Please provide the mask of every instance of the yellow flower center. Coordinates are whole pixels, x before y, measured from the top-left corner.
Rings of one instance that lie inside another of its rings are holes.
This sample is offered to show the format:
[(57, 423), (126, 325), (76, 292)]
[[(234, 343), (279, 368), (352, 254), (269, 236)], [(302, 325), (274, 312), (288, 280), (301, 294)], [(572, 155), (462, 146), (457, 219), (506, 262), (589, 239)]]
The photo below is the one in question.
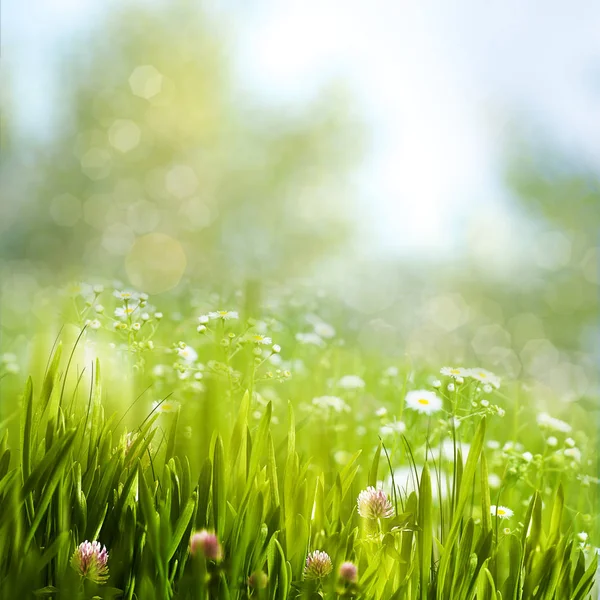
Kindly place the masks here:
[(419, 400), (418, 398), (418, 403), (422, 405), (427, 405), (429, 404), (429, 400), (424, 398), (420, 398)]
[(505, 510), (500, 508), (501, 509), (497, 509), (497, 514), (500, 515), (505, 515), (506, 513), (506, 511)]

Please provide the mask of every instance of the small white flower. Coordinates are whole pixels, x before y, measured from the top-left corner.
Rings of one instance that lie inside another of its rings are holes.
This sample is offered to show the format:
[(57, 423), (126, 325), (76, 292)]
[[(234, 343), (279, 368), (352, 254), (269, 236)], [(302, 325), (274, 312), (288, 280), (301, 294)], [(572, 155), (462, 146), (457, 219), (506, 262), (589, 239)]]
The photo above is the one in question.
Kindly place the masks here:
[(137, 323), (133, 323), (131, 327), (133, 331), (138, 331), (142, 328), (141, 327), (140, 323), (135, 322)]
[(483, 389), (484, 392), (488, 394), (492, 392), (492, 386), (489, 384), (485, 384), (482, 389)]
[(165, 365), (161, 364), (158, 364), (153, 367), (152, 372), (155, 377), (162, 377), (166, 374), (166, 369)]
[(481, 368), (472, 368), (468, 370), (467, 375), (472, 378), (485, 384), (490, 384), (497, 389), (500, 387), (500, 378), (491, 372)]
[(315, 333), (322, 338), (329, 339), (334, 337), (336, 333), (335, 329), (330, 325), (326, 323), (322, 322), (317, 322), (314, 326), (314, 333)]
[(342, 388), (348, 390), (357, 389), (361, 389), (365, 387), (365, 383), (363, 379), (356, 375), (345, 375), (338, 381), (337, 385)]
[(500, 444), (498, 441), (494, 440), (488, 440), (486, 445), (489, 449), (496, 450), (500, 448)]
[(533, 454), (532, 453), (527, 451), (522, 454), (523, 459), (527, 462), (531, 462), (533, 458)]
[(222, 319), (223, 321), (230, 320), (238, 319), (239, 317), (238, 312), (234, 311), (219, 310), (219, 311), (208, 312), (209, 319)]
[(496, 516), (501, 519), (507, 519), (513, 516), (513, 511), (509, 508), (502, 506), (490, 505), (490, 511), (492, 516)]
[(577, 534), (577, 538), (581, 543), (585, 543), (586, 542), (588, 538), (588, 534), (585, 532), (580, 532)]
[(100, 328), (101, 327), (101, 323), (98, 319), (94, 319), (94, 320), (89, 321), (89, 327), (94, 330), (96, 330)]
[(153, 411), (161, 413), (170, 413), (175, 412), (179, 409), (180, 405), (177, 401), (163, 400), (165, 401), (157, 401), (153, 402), (152, 407)]
[(117, 307), (114, 312), (115, 317), (121, 318), (125, 318), (135, 312), (135, 311), (137, 307), (132, 305), (129, 305), (121, 307)]
[(387, 408), (383, 407), (381, 407), (377, 409), (375, 413), (377, 417), (382, 417), (386, 415), (388, 411), (387, 412)]
[(391, 377), (397, 377), (399, 373), (399, 372), (398, 368), (394, 366), (391, 366), (386, 369), (385, 374), (386, 376)]
[(381, 436), (390, 436), (396, 434), (401, 434), (405, 433), (406, 429), (406, 425), (401, 421), (391, 422), (386, 424), (381, 427), (379, 431)]
[(455, 380), (457, 384), (462, 385), (464, 382), (464, 378), (459, 376), (460, 377), (456, 377)]
[(568, 448), (564, 450), (564, 456), (565, 456), (574, 460), (575, 462), (580, 463), (581, 461), (581, 452), (578, 448), (574, 447), (570, 448)]
[(488, 483), (490, 488), (493, 489), (499, 489), (501, 485), (502, 482), (501, 477), (494, 473), (490, 473), (488, 476)]
[(469, 370), (461, 367), (443, 367), (440, 369), (440, 373), (445, 376), (449, 376), (454, 378), (463, 377), (469, 376)]
[(210, 318), (208, 315), (201, 315), (198, 319), (199, 323), (203, 325), (205, 325), (209, 322)]
[(558, 443), (558, 439), (554, 436), (551, 436), (547, 438), (546, 442), (548, 446), (552, 447), (556, 447)]
[(431, 386), (437, 389), (441, 387), (441, 381), (438, 379), (434, 379), (432, 382)]
[(321, 396), (313, 398), (312, 403), (315, 406), (321, 409), (328, 410), (330, 409), (334, 411), (339, 413), (344, 412), (350, 412), (350, 407), (341, 398), (334, 396)]
[(104, 290), (104, 286), (101, 284), (97, 284), (93, 285), (93, 292), (96, 294), (101, 294)]
[(537, 417), (537, 422), (540, 427), (553, 431), (563, 433), (567, 433), (571, 432), (572, 428), (569, 424), (559, 419), (553, 417), (546, 413), (539, 413)]
[(198, 325), (197, 330), (198, 333), (205, 333), (207, 330), (206, 326), (204, 325)]
[(145, 312), (143, 313), (142, 313), (140, 318), (144, 321), (146, 321), (150, 320), (150, 316), (149, 313)]
[(502, 417), (506, 416), (504, 415), (506, 414), (504, 409), (498, 406), (496, 406), (496, 411), (498, 415), (498, 416)]
[(569, 437), (565, 439), (565, 445), (572, 448), (573, 446), (574, 448), (576, 444), (574, 439)]
[(278, 354), (281, 352), (281, 346), (277, 344), (274, 344), (272, 347), (272, 349), (273, 353)]
[(136, 299), (138, 296), (135, 292), (124, 290), (114, 290), (113, 294), (116, 298), (129, 301), (130, 300)]
[(298, 342), (302, 344), (309, 345), (313, 345), (321, 347), (325, 346), (325, 343), (322, 338), (315, 333), (297, 333), (295, 337)]
[(185, 345), (177, 349), (178, 354), (184, 361), (188, 363), (192, 363), (196, 361), (198, 357), (197, 352), (190, 346)]
[(489, 407), (490, 404), (488, 400), (484, 399), (483, 398), (480, 402), (480, 405), (485, 408)]
[(441, 399), (433, 392), (426, 390), (412, 390), (406, 396), (406, 403), (407, 407), (421, 413), (430, 415), (442, 409), (443, 404)]
[(99, 314), (101, 314), (103, 313), (105, 309), (103, 305), (99, 304), (97, 304), (94, 308), (95, 312)]
[(163, 313), (161, 312), (158, 312), (154, 313), (154, 318), (158, 320), (162, 319), (163, 317)]
[(450, 392), (454, 392), (455, 390), (455, 385), (453, 383), (449, 383), (447, 386), (447, 390)]
[(248, 338), (249, 340), (250, 341), (256, 344), (261, 345), (271, 345), (273, 340), (269, 337), (259, 334), (250, 334)]

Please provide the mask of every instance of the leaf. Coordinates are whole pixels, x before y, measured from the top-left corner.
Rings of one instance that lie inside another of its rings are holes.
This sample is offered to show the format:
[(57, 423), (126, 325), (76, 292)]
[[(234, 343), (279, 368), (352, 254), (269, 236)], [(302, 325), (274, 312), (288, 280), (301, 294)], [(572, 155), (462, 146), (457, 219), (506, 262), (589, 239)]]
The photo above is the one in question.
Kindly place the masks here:
[(194, 511), (197, 499), (196, 493), (194, 493), (191, 499), (189, 499), (177, 521), (174, 532), (171, 539), (170, 545), (167, 550), (166, 559), (167, 562), (171, 560), (177, 550), (188, 527)]
[(214, 447), (213, 456), (212, 501), (214, 525), (217, 535), (223, 536), (225, 527), (226, 511), (226, 500), (224, 450), (221, 436), (217, 435)]

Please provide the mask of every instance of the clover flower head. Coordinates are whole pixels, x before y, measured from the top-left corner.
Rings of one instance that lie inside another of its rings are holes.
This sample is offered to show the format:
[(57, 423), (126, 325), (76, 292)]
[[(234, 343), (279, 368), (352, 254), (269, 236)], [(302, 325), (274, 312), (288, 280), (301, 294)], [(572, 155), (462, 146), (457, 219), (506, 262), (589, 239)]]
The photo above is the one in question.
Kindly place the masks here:
[(394, 510), (392, 505), (386, 493), (382, 490), (378, 490), (371, 485), (359, 493), (357, 502), (359, 515), (364, 518), (371, 519), (388, 518), (393, 516)]
[(349, 561), (345, 561), (340, 565), (339, 570), (339, 577), (345, 582), (352, 583), (356, 583), (358, 579), (358, 571), (357, 567), (354, 563)]
[(333, 569), (331, 558), (326, 552), (316, 550), (307, 555), (304, 573), (305, 578), (310, 579), (319, 579), (324, 577), (331, 573)]
[(109, 556), (105, 546), (104, 547), (97, 541), (90, 542), (86, 540), (77, 547), (71, 559), (71, 566), (80, 576), (98, 584), (104, 584), (108, 580), (109, 572), (107, 564)]
[(208, 532), (207, 530), (202, 530), (193, 534), (190, 540), (190, 551), (193, 557), (199, 554), (205, 557), (206, 559), (218, 561), (222, 558), (222, 550), (216, 534)]

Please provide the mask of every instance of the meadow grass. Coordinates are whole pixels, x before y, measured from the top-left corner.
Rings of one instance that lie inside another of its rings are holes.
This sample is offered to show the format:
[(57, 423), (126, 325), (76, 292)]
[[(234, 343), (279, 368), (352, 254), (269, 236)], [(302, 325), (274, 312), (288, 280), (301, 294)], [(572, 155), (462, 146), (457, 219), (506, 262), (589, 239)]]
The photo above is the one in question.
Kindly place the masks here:
[(380, 599), (493, 600), (582, 600), (592, 597), (597, 564), (597, 480), (591, 475), (597, 459), (593, 426), (573, 412), (574, 424), (542, 411), (520, 383), (508, 383), (483, 368), (417, 369), (406, 360), (364, 355), (343, 341), (332, 324), (287, 302), (265, 311), (258, 321), (233, 310), (215, 310), (207, 300), (162, 315), (143, 294), (86, 287), (73, 294), (70, 315), (77, 324), (60, 332), (48, 361), (33, 358), (23, 392), (6, 397), (20, 379), (12, 368), (0, 420), (0, 598), (112, 598), (141, 599), (351, 597)]

